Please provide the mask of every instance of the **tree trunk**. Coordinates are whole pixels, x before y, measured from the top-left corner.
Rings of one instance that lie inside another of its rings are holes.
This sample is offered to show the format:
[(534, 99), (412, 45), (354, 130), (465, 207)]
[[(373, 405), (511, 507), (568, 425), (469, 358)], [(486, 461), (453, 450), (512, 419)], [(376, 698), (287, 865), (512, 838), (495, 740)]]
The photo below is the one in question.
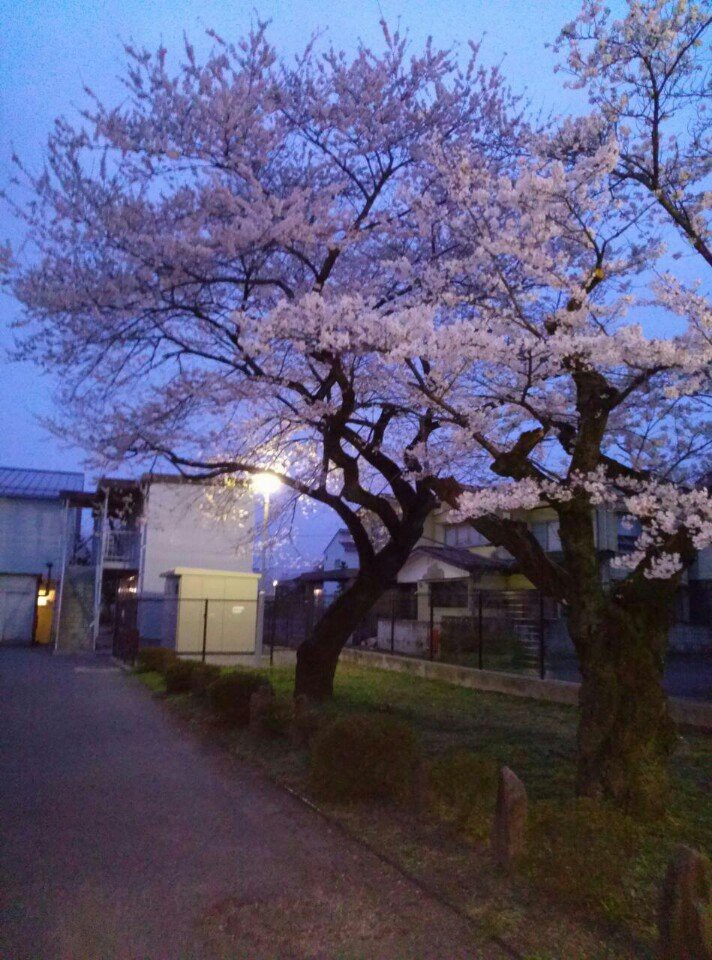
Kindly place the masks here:
[(591, 606), (576, 603), (569, 609), (569, 628), (578, 652), (582, 678), (578, 735), (577, 793), (582, 796), (610, 800), (624, 810), (653, 814), (661, 813), (665, 800), (668, 761), (675, 742), (675, 733), (662, 683), (669, 619), (669, 596), (664, 603), (653, 592), (666, 593), (651, 582), (649, 602), (626, 604), (613, 598)]
[(352, 633), (389, 586), (389, 582), (377, 579), (370, 575), (359, 574), (353, 584), (328, 607), (308, 638), (297, 649), (297, 664), (295, 688), (295, 695), (304, 695), (312, 701), (321, 702), (333, 696), (333, 681), (340, 652)]
[(295, 683), (295, 696), (304, 695), (310, 700), (321, 702), (332, 697), (334, 677), (340, 652), (355, 629), (382, 595), (395, 584), (397, 574), (422, 534), (425, 519), (436, 503), (433, 499), (424, 498), (413, 515), (404, 520), (399, 535), (391, 538), (386, 546), (376, 553), (367, 565), (363, 565), (351, 586), (326, 610), (308, 638), (298, 647)]

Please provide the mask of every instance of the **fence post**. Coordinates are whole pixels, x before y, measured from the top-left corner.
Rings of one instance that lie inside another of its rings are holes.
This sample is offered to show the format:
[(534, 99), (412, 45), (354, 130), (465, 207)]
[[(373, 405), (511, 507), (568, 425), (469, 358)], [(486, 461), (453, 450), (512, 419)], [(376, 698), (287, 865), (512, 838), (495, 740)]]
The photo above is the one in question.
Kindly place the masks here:
[(545, 679), (545, 630), (544, 607), (544, 595), (539, 591), (539, 669), (540, 679)]
[(305, 639), (311, 634), (314, 622), (314, 597), (312, 591), (309, 596), (309, 600), (307, 604), (305, 623)]
[(259, 585), (256, 601), (255, 633), (254, 650), (254, 662), (256, 666), (260, 666), (262, 657), (265, 625), (266, 603), (266, 590)]
[(395, 589), (392, 594), (391, 611), (390, 649), (392, 655), (395, 651), (395, 630), (396, 608), (396, 598), (397, 594)]
[(204, 603), (203, 620), (202, 649), (202, 654), (201, 659), (204, 664), (206, 660), (207, 637), (208, 615), (208, 608), (209, 600), (205, 599)]
[(119, 644), (119, 625), (120, 611), (121, 609), (119, 600), (117, 600), (115, 606), (112, 641), (112, 655), (115, 657), (121, 655)]
[(270, 627), (269, 661), (270, 667), (273, 666), (274, 660), (275, 632), (276, 634), (277, 606), (277, 597), (275, 593), (270, 606), (272, 617)]
[(429, 659), (434, 661), (434, 609), (433, 600), (432, 583), (429, 589)]
[(478, 593), (478, 667), (481, 671), (483, 668), (483, 594), (481, 589)]

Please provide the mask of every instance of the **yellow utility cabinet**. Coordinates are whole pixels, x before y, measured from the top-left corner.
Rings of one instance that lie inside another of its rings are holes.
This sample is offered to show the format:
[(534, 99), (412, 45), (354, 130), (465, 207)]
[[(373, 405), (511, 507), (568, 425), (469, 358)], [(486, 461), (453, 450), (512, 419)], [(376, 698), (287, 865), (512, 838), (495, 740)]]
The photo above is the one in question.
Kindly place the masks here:
[(177, 567), (162, 574), (165, 579), (165, 609), (168, 620), (165, 626), (168, 639), (174, 639), (176, 653), (187, 658), (204, 659), (208, 662), (224, 665), (245, 661), (246, 655), (254, 653), (258, 621), (258, 589), (260, 578), (258, 574), (196, 568)]

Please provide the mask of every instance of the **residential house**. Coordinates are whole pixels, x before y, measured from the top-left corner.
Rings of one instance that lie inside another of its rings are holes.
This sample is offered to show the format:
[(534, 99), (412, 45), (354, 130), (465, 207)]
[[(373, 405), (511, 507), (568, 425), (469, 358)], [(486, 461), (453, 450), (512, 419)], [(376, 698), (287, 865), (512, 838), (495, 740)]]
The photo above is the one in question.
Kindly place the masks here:
[(65, 529), (71, 529), (73, 537), (77, 538), (79, 530), (79, 511), (66, 507), (65, 492), (83, 491), (84, 475), (78, 472), (0, 467), (0, 644), (50, 643), (52, 624), (61, 571)]
[[(213, 604), (212, 613), (232, 600), (250, 600), (252, 621), (255, 615), (258, 577), (252, 573), (254, 509), (253, 495), (247, 486), (234, 492), (229, 521), (219, 515), (213, 504), (213, 488), (208, 484), (191, 482), (174, 475), (147, 474), (138, 479), (106, 477), (101, 479), (91, 493), (67, 493), (68, 507), (88, 511), (92, 526), (87, 538), (76, 538), (68, 528), (64, 586), (60, 593), (55, 644), (58, 650), (94, 649), (110, 645), (115, 635), (120, 607), (132, 610), (132, 627), (145, 641), (158, 642), (165, 640), (167, 597), (170, 603), (174, 640), (178, 613), (190, 610), (202, 627), (205, 600)], [(246, 595), (234, 596), (237, 589)]]
[(343, 590), (345, 584), (351, 581), (358, 571), (358, 556), (356, 546), (347, 528), (341, 528), (334, 535), (325, 548), (322, 561), (323, 582), (322, 587), (325, 599), (330, 600)]
[(356, 547), (351, 536), (346, 528), (340, 528), (331, 538), (324, 550), (321, 564), (317, 567), (289, 579), (277, 581), (274, 594), (284, 603), (288, 601), (320, 606), (329, 604), (355, 577), (358, 571), (358, 559)]
[[(437, 633), (460, 620), (476, 618), (484, 596), (487, 603), (504, 611), (508, 608), (518, 631), (524, 635), (539, 628), (539, 622), (546, 619), (549, 642), (563, 647), (569, 644), (566, 628), (559, 605), (540, 595), (517, 567), (516, 561), (506, 551), (491, 544), (468, 523), (451, 523), (447, 508), (432, 512), (427, 521), (423, 536), (398, 574), (399, 591), (410, 592), (416, 600), (412, 613), (403, 623), (393, 624), (383, 617), (378, 626), (379, 646), (390, 640), (392, 648), (412, 652), (423, 648), (434, 623)], [(712, 648), (712, 549), (701, 551), (695, 562), (685, 574), (677, 596), (674, 625), (670, 634), (671, 647), (682, 651)], [(629, 517), (608, 509), (597, 509), (594, 515), (594, 534), (599, 553), (603, 582), (612, 582), (626, 573), (610, 563), (614, 557), (632, 550), (640, 529)], [(520, 513), (546, 552), (554, 556), (561, 552), (557, 515), (550, 507)]]

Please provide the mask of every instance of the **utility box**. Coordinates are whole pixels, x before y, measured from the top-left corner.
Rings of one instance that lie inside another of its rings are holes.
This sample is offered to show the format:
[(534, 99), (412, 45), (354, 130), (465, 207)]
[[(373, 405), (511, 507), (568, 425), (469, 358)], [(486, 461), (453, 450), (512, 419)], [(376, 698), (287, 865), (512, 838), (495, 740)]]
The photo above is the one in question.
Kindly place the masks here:
[(197, 659), (222, 665), (244, 662), (246, 657), (254, 653), (258, 624), (258, 589), (260, 578), (258, 574), (196, 568), (178, 567), (161, 574), (165, 581), (163, 643), (174, 647), (177, 654), (188, 659)]

